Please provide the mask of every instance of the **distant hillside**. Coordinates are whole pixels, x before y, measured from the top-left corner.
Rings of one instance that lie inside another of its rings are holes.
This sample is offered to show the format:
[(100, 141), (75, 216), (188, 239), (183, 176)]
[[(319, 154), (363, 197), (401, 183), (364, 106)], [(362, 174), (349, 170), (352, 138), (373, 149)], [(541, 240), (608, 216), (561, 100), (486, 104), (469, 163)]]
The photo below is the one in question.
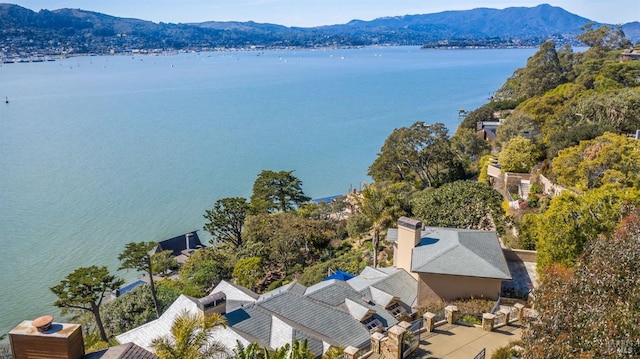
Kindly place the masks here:
[(373, 31), (371, 32), (394, 30), (410, 32), (430, 32), (431, 36), (442, 40), (461, 38), (475, 39), (490, 38), (514, 38), (525, 39), (544, 38), (556, 35), (570, 35), (579, 33), (581, 27), (592, 21), (570, 13), (561, 8), (548, 5), (540, 5), (533, 8), (513, 7), (502, 10), (481, 8), (465, 11), (447, 11), (439, 13), (420, 15), (410, 15), (377, 19), (372, 21), (352, 21), (345, 26), (339, 25), (329, 28), (346, 28)]
[[(482, 8), (465, 11), (448, 11), (434, 14), (387, 17), (369, 21), (354, 20), (346, 24), (304, 28), (249, 22), (207, 22), (195, 24), (170, 24), (115, 17), (99, 13), (77, 9), (43, 10), (35, 12), (16, 5), (0, 4), (0, 27), (3, 35), (0, 39), (0, 56), (4, 58), (51, 54), (116, 53), (137, 50), (163, 51), (174, 50), (198, 50), (220, 48), (241, 48), (250, 46), (273, 47), (285, 47), (362, 46), (378, 44), (393, 45), (464, 46), (538, 46), (549, 38), (559, 43), (575, 43), (575, 35), (580, 33), (580, 28), (591, 21), (551, 5), (540, 5), (532, 8), (514, 7), (501, 10)], [(625, 24), (625, 30), (633, 41), (640, 41), (640, 23)]]

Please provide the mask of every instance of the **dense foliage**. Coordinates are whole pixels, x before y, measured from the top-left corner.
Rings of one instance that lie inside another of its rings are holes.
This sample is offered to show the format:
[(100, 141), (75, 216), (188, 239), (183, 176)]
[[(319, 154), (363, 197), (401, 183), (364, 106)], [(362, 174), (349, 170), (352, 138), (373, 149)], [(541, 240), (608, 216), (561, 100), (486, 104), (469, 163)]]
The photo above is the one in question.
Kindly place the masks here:
[(534, 306), (540, 315), (523, 334), (524, 358), (627, 358), (636, 357), (640, 355), (640, 285), (640, 212), (636, 212), (624, 221), (621, 226), (613, 235), (600, 237), (590, 242), (585, 253), (572, 270), (557, 265), (547, 268), (539, 287), (535, 292)]
[(428, 226), (474, 229), (495, 230), (504, 231), (505, 216), (501, 207), (502, 196), (487, 184), (474, 181), (456, 181), (435, 189), (427, 189), (414, 200), (413, 205), (414, 216)]
[(612, 185), (608, 185), (578, 195), (571, 192), (565, 192), (552, 200), (548, 209), (542, 213), (530, 217), (530, 226), (527, 230), (534, 240), (538, 251), (537, 262), (539, 271), (552, 264), (561, 264), (567, 266), (572, 266), (576, 260), (583, 252), (589, 241), (596, 237), (600, 234), (611, 230), (616, 227), (622, 217), (627, 214), (635, 207), (640, 206), (640, 188), (623, 188)]
[(638, 151), (638, 141), (623, 135), (617, 135), (610, 133), (606, 133), (592, 140), (582, 141), (579, 145), (567, 148), (559, 152), (557, 157), (553, 159), (552, 173), (560, 185), (570, 188), (576, 187), (583, 190), (597, 188), (607, 184), (615, 184), (625, 187), (631, 187), (640, 188), (640, 151)]
[(428, 124), (421, 122), (417, 122), (409, 127), (397, 128), (389, 135), (376, 159), (369, 169), (368, 174), (377, 182), (389, 181), (394, 182), (405, 182), (419, 189), (438, 186), (444, 183), (463, 177), (463, 167), (461, 162), (454, 152), (450, 142), (447, 129), (442, 123)]

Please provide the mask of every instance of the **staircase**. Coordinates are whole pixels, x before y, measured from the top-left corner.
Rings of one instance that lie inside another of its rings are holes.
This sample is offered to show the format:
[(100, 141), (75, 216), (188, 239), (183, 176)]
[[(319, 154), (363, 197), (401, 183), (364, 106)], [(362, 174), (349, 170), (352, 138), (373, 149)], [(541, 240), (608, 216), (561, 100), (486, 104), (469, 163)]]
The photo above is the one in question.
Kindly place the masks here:
[(519, 194), (520, 198), (527, 199), (530, 191), (531, 183), (530, 185), (530, 180), (521, 180), (520, 183), (519, 190)]

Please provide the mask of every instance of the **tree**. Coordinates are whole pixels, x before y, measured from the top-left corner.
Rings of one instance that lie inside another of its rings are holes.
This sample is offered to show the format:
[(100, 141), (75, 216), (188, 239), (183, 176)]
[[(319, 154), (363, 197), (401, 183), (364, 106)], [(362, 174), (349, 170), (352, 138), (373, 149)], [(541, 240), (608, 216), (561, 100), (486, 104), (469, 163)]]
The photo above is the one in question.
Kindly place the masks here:
[(442, 123), (428, 124), (421, 122), (416, 122), (412, 126), (395, 129), (387, 138), (377, 158), (369, 168), (368, 174), (377, 182), (404, 182), (420, 189), (436, 186), (446, 182), (461, 178), (464, 173), (461, 162), (454, 152), (450, 143), (447, 129)]
[(122, 263), (119, 269), (134, 269), (138, 271), (142, 271), (148, 274), (150, 282), (150, 286), (157, 318), (159, 318), (161, 314), (156, 292), (154, 280), (154, 276), (152, 258), (152, 251), (157, 247), (157, 243), (153, 242), (130, 242), (125, 245), (125, 250), (119, 254), (118, 258)]
[(114, 335), (120, 334), (142, 325), (157, 318), (155, 310), (153, 308), (153, 299), (149, 285), (139, 285), (117, 299), (104, 304), (101, 308), (101, 314), (105, 328), (109, 332)]
[(294, 341), (288, 359), (313, 359), (314, 355), (309, 351), (308, 346), (308, 342), (306, 339), (302, 341), (298, 339), (298, 340)]
[(160, 252), (153, 254), (151, 258), (152, 268), (153, 273), (163, 276), (179, 267), (178, 263), (173, 255), (173, 251), (169, 250), (165, 250)]
[(101, 318), (100, 311), (100, 306), (106, 293), (108, 293), (118, 288), (123, 284), (122, 280), (110, 274), (106, 266), (80, 267), (71, 273), (57, 285), (49, 289), (59, 298), (55, 301), (54, 305), (61, 308), (65, 308), (74, 309), (91, 312), (94, 316), (101, 340), (107, 342), (108, 340)]
[[(510, 88), (513, 98), (529, 98), (534, 96), (541, 95), (566, 81), (558, 55), (555, 49), (555, 44), (551, 41), (546, 41), (534, 55), (528, 59), (526, 66), (515, 71), (513, 76), (509, 78), (503, 87)], [(503, 88), (502, 92), (506, 92)]]
[(302, 189), (302, 181), (292, 175), (293, 171), (282, 171), (276, 172), (269, 170), (263, 170), (258, 176), (253, 186), (253, 193), (251, 197), (251, 209), (253, 214), (266, 213), (271, 213), (275, 211), (287, 212), (299, 206), (303, 203), (310, 201), (310, 198), (305, 195)]
[(234, 269), (232, 274), (238, 284), (252, 290), (254, 290), (259, 280), (262, 279), (265, 273), (261, 258), (257, 257), (252, 257), (239, 260)]
[(171, 327), (171, 337), (160, 337), (153, 340), (150, 346), (156, 351), (156, 355), (163, 359), (199, 359), (222, 358), (227, 356), (226, 348), (220, 343), (211, 339), (210, 334), (215, 328), (222, 327), (226, 327), (226, 320), (222, 315), (215, 313), (211, 315), (207, 316), (200, 314), (193, 314), (183, 311), (179, 316), (175, 318)]
[(640, 205), (640, 188), (624, 188), (614, 185), (607, 185), (602, 187), (585, 192), (584, 195), (577, 195), (569, 191), (564, 192), (560, 196), (554, 197), (548, 209), (543, 213), (535, 217), (535, 224), (529, 226), (535, 232), (525, 234), (535, 238), (537, 251), (537, 267), (540, 272), (544, 267), (554, 264), (560, 264), (567, 267), (572, 267), (579, 256), (583, 253), (588, 241), (615, 228), (622, 218), (628, 214), (633, 208)]
[(639, 142), (626, 136), (606, 133), (590, 141), (582, 141), (579, 145), (561, 150), (552, 163), (552, 173), (557, 179), (558, 184), (567, 187), (576, 187), (583, 190), (596, 188), (608, 183), (618, 184), (622, 186), (640, 188), (640, 152), (637, 148)]
[(336, 236), (336, 223), (332, 221), (312, 220), (290, 212), (281, 212), (272, 214), (263, 214), (248, 217), (245, 230), (246, 243), (253, 245), (263, 242), (264, 258), (267, 263), (286, 271), (296, 265), (309, 265), (318, 255), (320, 251), (328, 245), (330, 240)]
[(360, 195), (356, 195), (356, 210), (357, 214), (349, 218), (347, 226), (351, 230), (350, 235), (360, 235), (372, 231), (373, 263), (374, 268), (377, 268), (377, 261), (378, 249), (381, 233), (396, 220), (401, 216), (405, 214), (403, 210), (402, 205), (394, 206), (394, 200), (398, 199), (398, 196), (393, 196), (391, 192), (375, 185), (365, 185)]
[(601, 57), (604, 52), (612, 50), (616, 50), (630, 47), (631, 43), (625, 36), (625, 35), (621, 28), (613, 28), (607, 25), (596, 26), (596, 23), (588, 23), (580, 29), (584, 32), (578, 35), (577, 39), (589, 47), (591, 48), (584, 54), (588, 57)]
[(232, 270), (231, 264), (226, 263), (223, 252), (228, 252), (217, 248), (207, 247), (194, 252), (182, 266), (179, 272), (179, 277), (187, 286), (192, 287), (202, 294), (208, 292), (212, 289), (219, 283), (221, 279), (229, 278)]
[(509, 172), (528, 173), (532, 167), (536, 164), (539, 157), (540, 157), (537, 146), (529, 139), (521, 136), (516, 136), (510, 140), (503, 148), (498, 157), (498, 160), (501, 166), (502, 171)]
[(475, 129), (462, 128), (458, 128), (454, 136), (450, 140), (452, 148), (458, 157), (458, 158), (471, 164), (477, 162), (481, 156), (489, 152), (490, 147), (489, 142), (478, 136)]
[(504, 146), (509, 143), (510, 140), (518, 136), (520, 136), (531, 139), (537, 137), (540, 133), (540, 126), (533, 117), (527, 114), (519, 112), (517, 112), (506, 118), (498, 128), (496, 132), (497, 136), (497, 141)]
[(210, 243), (214, 244), (224, 242), (230, 244), (237, 248), (243, 245), (242, 232), (246, 216), (250, 206), (246, 199), (241, 197), (234, 197), (232, 198), (223, 198), (216, 201), (212, 210), (206, 210), (204, 217), (210, 221), (204, 225), (204, 229), (210, 233), (213, 237)]
[(613, 234), (591, 239), (585, 253), (572, 270), (561, 266), (550, 266), (545, 270), (533, 297), (533, 303), (539, 315), (523, 333), (522, 337), (524, 358), (629, 358), (640, 356), (640, 328), (638, 324), (640, 309), (640, 230), (640, 212), (636, 211), (627, 217)]
[(427, 189), (413, 201), (413, 211), (414, 217), (420, 220), (427, 226), (446, 227), (466, 229), (496, 230), (501, 233), (504, 229), (505, 215), (501, 207), (502, 196), (487, 184), (473, 181), (456, 181), (435, 189)]
[(256, 343), (249, 344), (246, 348), (237, 340), (237, 345), (234, 349), (234, 358), (237, 359), (311, 359), (314, 357), (313, 353), (309, 351), (307, 341), (306, 339), (302, 341), (298, 339), (294, 341), (292, 346), (288, 343), (272, 351), (270, 351), (265, 348), (261, 350)]
[(257, 343), (251, 343), (246, 347), (238, 340), (236, 340), (237, 344), (233, 350), (234, 358), (237, 359), (263, 359), (264, 356), (262, 351)]

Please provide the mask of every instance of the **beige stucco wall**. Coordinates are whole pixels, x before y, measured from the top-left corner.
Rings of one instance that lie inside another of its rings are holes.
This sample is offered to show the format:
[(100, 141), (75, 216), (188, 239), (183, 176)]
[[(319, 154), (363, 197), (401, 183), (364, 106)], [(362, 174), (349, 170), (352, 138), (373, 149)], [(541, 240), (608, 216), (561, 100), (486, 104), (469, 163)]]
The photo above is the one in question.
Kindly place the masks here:
[(464, 298), (473, 297), (477, 298), (482, 297), (489, 299), (497, 299), (501, 289), (501, 280), (495, 279), (434, 274), (424, 273), (420, 273), (418, 280), (418, 307), (423, 306), (432, 299), (452, 300), (460, 298)]
[(418, 221), (405, 217), (400, 217), (398, 224), (398, 230), (397, 247), (395, 248), (394, 259), (394, 263), (397, 268), (401, 268), (415, 277), (417, 280), (419, 276), (411, 271), (412, 252), (414, 247), (420, 242), (422, 223)]

